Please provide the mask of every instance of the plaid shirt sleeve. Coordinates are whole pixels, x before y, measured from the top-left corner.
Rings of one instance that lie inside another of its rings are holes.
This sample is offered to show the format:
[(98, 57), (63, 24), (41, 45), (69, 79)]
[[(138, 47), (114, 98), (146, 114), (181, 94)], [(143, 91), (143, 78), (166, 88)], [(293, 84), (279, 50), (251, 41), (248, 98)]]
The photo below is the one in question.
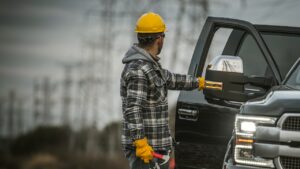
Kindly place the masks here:
[(141, 139), (145, 137), (142, 117), (142, 107), (143, 103), (147, 98), (148, 85), (146, 77), (142, 70), (132, 70), (128, 72), (126, 80), (127, 82), (127, 106), (125, 110), (124, 117), (127, 122), (128, 122), (128, 126), (131, 138), (134, 140)]
[(192, 90), (198, 88), (199, 84), (198, 80), (197, 78), (190, 75), (184, 75), (172, 73), (169, 71), (165, 69), (163, 69), (163, 72), (165, 76), (167, 84), (168, 89), (173, 90)]

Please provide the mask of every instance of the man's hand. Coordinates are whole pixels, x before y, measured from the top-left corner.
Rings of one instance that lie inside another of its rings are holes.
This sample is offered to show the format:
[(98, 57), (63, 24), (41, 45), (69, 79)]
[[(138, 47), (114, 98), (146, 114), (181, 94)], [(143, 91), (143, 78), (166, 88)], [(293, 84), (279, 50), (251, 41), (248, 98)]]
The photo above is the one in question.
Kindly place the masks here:
[(134, 143), (135, 147), (136, 145), (136, 156), (141, 158), (145, 163), (149, 163), (149, 161), (153, 159), (152, 153), (153, 151), (152, 147), (149, 145), (146, 138), (142, 138), (144, 139), (135, 140)]
[(199, 87), (198, 88), (199, 90), (203, 90), (205, 87), (205, 78), (203, 77), (198, 77)]

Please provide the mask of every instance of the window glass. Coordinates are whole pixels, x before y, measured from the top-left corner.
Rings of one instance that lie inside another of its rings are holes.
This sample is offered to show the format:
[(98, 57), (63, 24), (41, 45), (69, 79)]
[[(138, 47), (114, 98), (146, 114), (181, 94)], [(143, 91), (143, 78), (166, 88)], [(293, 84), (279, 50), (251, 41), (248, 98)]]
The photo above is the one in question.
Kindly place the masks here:
[(291, 34), (284, 34), (286, 35), (280, 34), (263, 34), (263, 38), (265, 41), (279, 68), (281, 76), (284, 79), (286, 75), (292, 66), (299, 57), (300, 55), (300, 46), (299, 48), (300, 41), (300, 37), (299, 35)]
[(300, 67), (298, 63), (298, 66), (293, 72), (287, 81), (286, 84), (287, 85), (295, 89), (296, 89), (300, 90)]
[(267, 64), (262, 53), (254, 39), (251, 35), (246, 35), (246, 36), (239, 50), (238, 55), (243, 61), (243, 64), (244, 74), (248, 76), (252, 75), (261, 76), (272, 76), (272, 75), (269, 69), (267, 69)]
[(209, 49), (205, 63), (204, 69), (202, 73), (202, 76), (205, 76), (207, 65), (216, 57), (221, 55), (227, 42), (230, 35), (232, 31), (232, 29), (228, 28), (219, 28), (215, 33), (211, 43)]

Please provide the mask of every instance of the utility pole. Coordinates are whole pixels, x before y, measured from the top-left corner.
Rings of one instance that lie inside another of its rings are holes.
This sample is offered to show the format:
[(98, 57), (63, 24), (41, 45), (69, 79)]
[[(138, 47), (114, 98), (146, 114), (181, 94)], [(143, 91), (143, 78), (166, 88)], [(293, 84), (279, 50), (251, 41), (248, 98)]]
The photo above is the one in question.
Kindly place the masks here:
[(8, 108), (8, 128), (9, 138), (13, 138), (15, 135), (15, 112), (16, 98), (16, 94), (15, 90), (11, 90), (9, 91)]
[[(88, 80), (86, 81), (88, 86), (86, 96), (90, 95), (91, 99), (91, 107), (90, 107), (92, 111), (92, 123), (89, 127), (88, 134), (88, 136), (86, 144), (86, 153), (91, 154), (97, 155), (98, 151), (98, 147), (96, 142), (98, 113), (98, 105), (99, 107), (98, 100), (98, 96), (99, 98), (98, 91), (98, 85), (96, 79), (95, 74), (96, 76), (96, 46), (97, 48), (96, 43), (91, 43), (89, 44), (91, 55), (90, 53), (89, 63), (90, 61), (90, 66), (88, 69)], [(104, 66), (106, 65), (102, 65), (100, 66)], [(103, 72), (98, 72), (101, 73)]]
[(41, 121), (40, 122), (41, 118), (41, 97), (40, 99), (41, 86), (38, 81), (34, 81), (33, 92), (33, 114), (34, 124), (35, 122), (34, 127), (35, 127), (39, 125)]
[(179, 0), (179, 9), (177, 13), (176, 21), (176, 25), (173, 43), (173, 48), (171, 56), (172, 56), (171, 65), (171, 67), (176, 67), (176, 65), (178, 58), (179, 47), (182, 36), (182, 26), (183, 18), (186, 12), (186, 4), (185, 0)]
[(4, 135), (5, 122), (4, 118), (5, 118), (4, 110), (3, 112), (4, 106), (4, 99), (2, 98), (0, 98), (0, 129), (1, 129), (0, 133), (1, 131), (0, 135)]
[(42, 104), (43, 108), (42, 121), (44, 125), (49, 125), (52, 120), (51, 117), (51, 112), (52, 102), (51, 97), (52, 87), (50, 83), (50, 81), (48, 77), (45, 77), (43, 80), (43, 84), (42, 89), (43, 97)]
[(19, 98), (17, 102), (17, 124), (16, 126), (17, 130), (17, 134), (19, 135), (23, 133), (24, 131), (24, 111), (23, 104), (24, 106), (23, 99), (21, 98)]
[[(83, 129), (87, 128), (88, 124), (88, 119), (89, 107), (91, 91), (90, 77), (84, 77), (80, 79), (80, 88), (81, 88), (83, 92), (81, 102), (82, 106), (81, 107), (81, 128)], [(85, 75), (88, 76), (90, 75)]]
[(71, 96), (70, 97), (72, 81), (71, 76), (71, 66), (69, 65), (64, 65), (65, 77), (63, 83), (63, 87), (62, 104), (63, 102), (62, 109), (62, 119), (63, 125), (69, 126), (70, 124), (70, 114)]
[[(115, 12), (114, 9), (116, 0), (99, 0), (100, 6), (96, 9), (100, 12), (93, 16), (86, 16), (88, 19), (93, 17), (97, 20), (91, 20), (95, 23), (102, 23), (98, 33), (94, 38), (90, 38), (86, 41), (89, 52), (87, 62), (90, 66), (86, 67), (86, 71), (84, 79), (84, 85), (83, 104), (82, 108), (87, 112), (91, 111), (92, 121), (88, 134), (88, 138), (86, 146), (86, 153), (97, 153), (98, 146), (96, 142), (97, 128), (99, 119), (99, 115), (107, 113), (112, 113), (111, 103), (109, 104), (112, 100), (110, 96), (111, 84), (110, 74), (111, 62), (111, 52), (113, 48), (113, 44), (112, 42), (114, 38), (113, 32), (114, 24), (113, 26)], [(85, 116), (85, 117), (82, 117), (83, 122), (87, 122), (86, 121), (86, 114), (81, 114)], [(103, 98), (99, 103), (99, 97), (107, 97)], [(97, 55), (98, 53), (101, 57), (101, 61)], [(87, 103), (88, 99), (91, 102)], [(85, 13), (89, 15), (92, 13)]]
[(108, 153), (109, 157), (114, 157), (115, 149), (115, 144), (116, 146), (115, 141), (115, 136), (116, 134), (114, 130), (114, 125), (111, 125), (108, 129), (109, 133), (108, 131)]

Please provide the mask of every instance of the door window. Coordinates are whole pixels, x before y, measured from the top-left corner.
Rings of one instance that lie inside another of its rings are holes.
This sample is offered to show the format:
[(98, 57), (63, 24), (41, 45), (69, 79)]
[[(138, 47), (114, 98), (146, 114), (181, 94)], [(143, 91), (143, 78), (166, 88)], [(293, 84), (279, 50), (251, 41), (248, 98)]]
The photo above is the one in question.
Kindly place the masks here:
[(299, 57), (300, 51), (300, 46), (299, 48), (300, 40), (300, 36), (295, 34), (287, 34), (271, 33), (264, 33), (262, 35), (271, 53), (275, 60), (276, 64), (277, 64), (281, 75), (283, 79), (286, 75), (292, 66)]
[[(298, 45), (300, 42), (300, 36), (293, 34), (289, 34), (267, 33), (262, 33), (262, 36), (266, 43), (266, 44), (270, 51), (279, 69), (281, 76), (284, 78), (292, 66), (299, 57), (300, 49)], [(247, 75), (268, 76), (272, 76), (270, 68), (268, 68), (267, 64), (264, 58), (262, 53), (259, 48), (254, 39), (251, 35), (246, 35), (246, 36), (239, 50), (237, 55), (241, 57), (244, 63), (248, 63), (244, 65), (244, 73)]]
[(254, 39), (251, 35), (246, 35), (246, 36), (242, 44), (241, 45), (239, 50), (237, 54), (243, 61), (244, 74), (248, 76), (253, 76), (251, 75), (260, 76), (272, 76), (271, 71), (268, 67), (268, 66), (262, 53)]
[(233, 29), (227, 28), (219, 28), (215, 33), (210, 45), (208, 53), (206, 59), (204, 69), (202, 75), (204, 77), (205, 77), (206, 69), (208, 64), (216, 57), (221, 55), (225, 47), (226, 43), (227, 42), (229, 37), (232, 32)]
[(289, 77), (286, 82), (286, 85), (290, 87), (295, 89), (300, 90), (300, 67), (299, 62), (298, 60), (297, 66), (293, 71)]

